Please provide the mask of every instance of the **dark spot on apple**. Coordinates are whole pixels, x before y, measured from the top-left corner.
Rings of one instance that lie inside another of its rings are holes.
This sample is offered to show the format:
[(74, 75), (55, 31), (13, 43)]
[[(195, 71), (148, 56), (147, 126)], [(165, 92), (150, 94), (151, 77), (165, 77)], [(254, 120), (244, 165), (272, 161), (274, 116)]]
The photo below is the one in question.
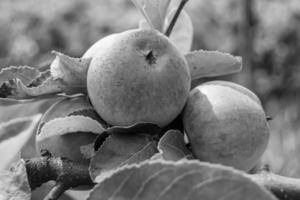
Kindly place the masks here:
[(156, 59), (154, 55), (152, 50), (150, 50), (145, 56), (145, 58), (149, 65), (150, 64), (151, 65), (156, 63)]

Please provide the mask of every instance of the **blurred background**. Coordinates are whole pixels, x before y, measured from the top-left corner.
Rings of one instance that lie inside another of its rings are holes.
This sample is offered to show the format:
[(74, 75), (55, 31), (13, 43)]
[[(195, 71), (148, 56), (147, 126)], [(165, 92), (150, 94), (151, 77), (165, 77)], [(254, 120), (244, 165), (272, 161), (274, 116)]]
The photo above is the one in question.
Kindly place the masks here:
[[(268, 149), (263, 158), (264, 162), (269, 164), (272, 171), (284, 175), (300, 178), (300, 106), (299, 102), (300, 98), (300, 0), (190, 0), (185, 8), (193, 20), (194, 28), (194, 38), (193, 49), (217, 50), (243, 56), (244, 68), (242, 73), (218, 78), (232, 81), (242, 84), (255, 92), (261, 99), (267, 114), (274, 119), (270, 121), (271, 137)], [(41, 1), (37, 0), (0, 0), (0, 68), (12, 65), (27, 65), (40, 68), (47, 66), (52, 61), (53, 57), (50, 50), (56, 50), (71, 56), (80, 57), (89, 46), (104, 36), (114, 32), (118, 32), (137, 27), (138, 21), (142, 17), (134, 7), (130, 0), (66, 0), (62, 1), (56, 0)], [(2, 108), (0, 120), (4, 120), (4, 112)], [(21, 112), (19, 108), (15, 108), (14, 113)]]

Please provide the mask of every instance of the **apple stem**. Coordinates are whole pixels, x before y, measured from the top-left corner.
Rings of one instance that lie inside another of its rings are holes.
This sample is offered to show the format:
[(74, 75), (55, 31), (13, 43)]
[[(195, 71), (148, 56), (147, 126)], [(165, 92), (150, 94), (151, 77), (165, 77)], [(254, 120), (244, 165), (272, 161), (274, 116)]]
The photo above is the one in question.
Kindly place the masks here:
[(165, 33), (166, 36), (169, 37), (171, 33), (178, 18), (183, 8), (188, 1), (189, 0), (181, 0), (181, 1), (176, 11), (174, 16), (171, 21)]

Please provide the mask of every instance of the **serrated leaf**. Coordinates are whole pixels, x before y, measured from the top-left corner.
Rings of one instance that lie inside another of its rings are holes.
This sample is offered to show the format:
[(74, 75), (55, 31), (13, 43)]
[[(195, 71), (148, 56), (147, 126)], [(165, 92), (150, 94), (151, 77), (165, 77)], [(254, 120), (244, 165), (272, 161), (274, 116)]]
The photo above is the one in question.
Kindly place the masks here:
[(58, 81), (57, 81), (50, 77), (44, 81), (39, 85), (35, 87), (29, 87), (25, 85), (18, 79), (17, 78), (13, 85), (12, 83), (10, 86), (12, 95), (11, 96), (17, 99), (25, 99), (30, 98), (47, 95), (52, 94), (62, 93), (63, 92), (63, 88), (61, 83)]
[(95, 182), (99, 182), (108, 177), (116, 170), (120, 167), (130, 164), (134, 163), (138, 163), (145, 160), (150, 158), (157, 152), (156, 143), (149, 135), (145, 134), (138, 134), (118, 133), (114, 133), (105, 140), (98, 150), (95, 155), (91, 160), (90, 165), (90, 173), (92, 178)]
[(157, 155), (152, 159), (157, 158), (161, 158), (166, 160), (175, 161), (182, 159), (191, 159), (193, 158), (192, 154), (187, 148), (185, 145), (184, 136), (179, 130), (169, 130), (162, 136), (158, 143), (158, 147), (159, 153), (161, 155)]
[(95, 186), (89, 195), (88, 200), (115, 200), (119, 199), (126, 200), (137, 200), (141, 199), (145, 200), (149, 199), (166, 200), (198, 199), (213, 200), (251, 200), (255, 199), (272, 200), (276, 199), (267, 190), (258, 185), (250, 179), (243, 173), (232, 168), (214, 164), (204, 163), (197, 161), (192, 161), (182, 160), (177, 162), (173, 162), (160, 160), (145, 162), (139, 165), (133, 165), (125, 167), (115, 173), (109, 178), (104, 180)]
[(189, 66), (192, 78), (192, 80), (205, 77), (212, 77), (231, 74), (234, 73), (241, 71), (242, 67), (242, 61), (241, 57), (233, 56), (227, 53), (224, 53), (216, 51), (211, 51), (199, 50), (186, 54), (185, 57)]
[(40, 73), (36, 68), (35, 68), (27, 66), (21, 66), (19, 67), (13, 66), (5, 68), (3, 68), (0, 72), (0, 86), (7, 81), (13, 80), (14, 79), (18, 79), (26, 85), (30, 83), (34, 79), (41, 74)]
[(138, 8), (145, 18), (151, 28), (154, 28), (162, 32), (167, 10), (170, 3), (170, 0), (132, 0), (132, 1), (137, 8)]
[(22, 66), (18, 67), (12, 67), (4, 68), (0, 73), (0, 96), (2, 97), (14, 99), (28, 99), (34, 97), (41, 96), (45, 96), (51, 94), (58, 93), (62, 92), (62, 88), (61, 83), (52, 79), (51, 80), (50, 71), (40, 72), (36, 69), (28, 66)]
[[(194, 31), (192, 22), (188, 14), (183, 10), (182, 10), (169, 37), (170, 39), (177, 48), (182, 54), (186, 54), (190, 52), (193, 40), (193, 31)], [(171, 20), (172, 20), (178, 8), (174, 8), (168, 15), (166, 20), (164, 29), (167, 29)]]
[[(89, 103), (88, 98), (87, 96), (75, 96), (73, 97), (66, 97), (57, 102), (50, 107), (43, 116), (40, 123), (41, 124), (39, 128), (40, 129), (43, 124), (53, 119), (58, 118), (66, 117), (70, 115), (73, 113), (78, 111), (88, 109), (86, 110), (93, 109), (92, 105)], [(83, 115), (86, 116), (88, 115)]]
[(52, 63), (50, 67), (51, 73), (53, 80), (59, 81), (63, 86), (64, 84), (63, 91), (68, 94), (81, 93), (86, 93), (87, 91), (86, 84), (87, 72), (91, 58), (73, 58), (58, 52), (53, 51), (56, 56), (55, 60)]
[(7, 170), (0, 171), (0, 199), (7, 200), (30, 200), (31, 198), (31, 190), (28, 181), (26, 169), (24, 160), (20, 160), (16, 163), (15, 163)]
[[(58, 52), (54, 52), (56, 55), (56, 57), (52, 63), (49, 70), (41, 73), (33, 68), (27, 67), (20, 67), (8, 68), (2, 72), (2, 76), (0, 73), (0, 97), (10, 98), (17, 99), (27, 99), (56, 94), (63, 93), (70, 95), (81, 93), (87, 93), (86, 83), (87, 71), (91, 58), (74, 58), (70, 57)], [(17, 71), (21, 72), (12, 74), (13, 71)], [(29, 74), (28, 76), (29, 72), (33, 72), (31, 76)], [(22, 71), (25, 74), (21, 74)]]
[(37, 137), (37, 141), (42, 140), (51, 139), (51, 137), (71, 133), (84, 132), (88, 132), (92, 133), (99, 134), (103, 133), (106, 130), (97, 121), (89, 117), (81, 116), (67, 116), (69, 117), (56, 118), (45, 123), (42, 127)]
[(41, 117), (41, 114), (38, 114), (31, 117), (19, 118), (7, 122), (1, 123), (0, 124), (0, 156), (1, 154), (0, 170), (2, 170), (9, 166), (14, 160), (18, 157), (21, 150), (26, 144), (27, 142), (35, 132), (34, 131)]
[(72, 116), (76, 115), (87, 116), (99, 122), (105, 129), (109, 127), (109, 126), (98, 114), (95, 110), (95, 109), (91, 107), (92, 108), (86, 108), (78, 110), (75, 111), (69, 114), (68, 116)]

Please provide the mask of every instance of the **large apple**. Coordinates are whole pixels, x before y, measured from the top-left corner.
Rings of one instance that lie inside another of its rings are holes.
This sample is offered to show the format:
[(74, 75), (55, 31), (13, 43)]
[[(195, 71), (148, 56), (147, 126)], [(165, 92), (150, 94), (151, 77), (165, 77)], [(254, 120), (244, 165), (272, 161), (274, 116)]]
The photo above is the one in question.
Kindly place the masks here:
[(99, 41), (90, 48), (83, 57), (91, 57), (92, 59), (88, 70), (87, 81), (88, 94), (93, 105), (100, 116), (107, 122), (112, 125), (129, 125), (140, 122), (147, 122), (154, 123), (160, 126), (164, 126), (168, 124), (179, 115), (185, 104), (190, 90), (191, 78), (190, 72), (184, 57), (170, 41), (167, 37), (155, 30), (144, 30), (136, 29), (127, 31), (107, 37)]
[(200, 85), (192, 90), (188, 99), (187, 104), (184, 110), (183, 117), (184, 128), (191, 144), (192, 150), (195, 156), (200, 160), (232, 166), (239, 169), (247, 171), (253, 167), (258, 161), (265, 150), (268, 142), (269, 132), (265, 114), (259, 99), (256, 95), (247, 89), (237, 84), (224, 81), (212, 81)]

